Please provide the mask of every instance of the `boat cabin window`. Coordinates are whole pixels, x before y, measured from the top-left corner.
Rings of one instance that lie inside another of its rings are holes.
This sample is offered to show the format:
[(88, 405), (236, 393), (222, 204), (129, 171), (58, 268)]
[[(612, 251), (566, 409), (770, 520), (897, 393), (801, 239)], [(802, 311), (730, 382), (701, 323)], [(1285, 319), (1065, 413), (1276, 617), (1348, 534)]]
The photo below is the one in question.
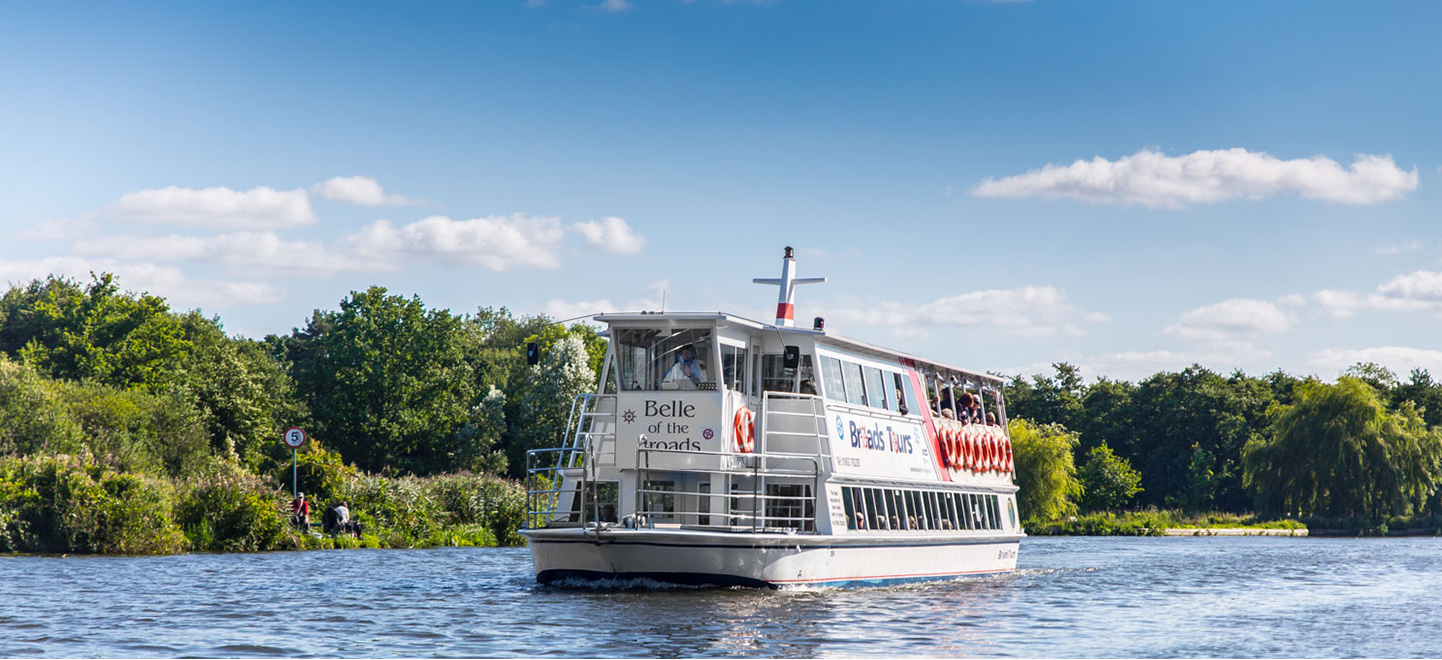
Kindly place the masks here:
[(792, 392), (799, 392), (801, 383), (809, 382), (811, 387), (815, 387), (816, 378), (812, 356), (808, 354), (801, 354), (798, 369), (785, 369), (784, 364), (784, 354), (766, 354), (761, 356), (761, 376), (762, 386), (765, 391)]
[(861, 406), (867, 406), (867, 398), (864, 391), (861, 366), (855, 363), (843, 362), (843, 382), (845, 386), (845, 401), (851, 404)]
[(998, 495), (993, 494), (946, 492), (912, 489), (869, 488), (842, 486), (841, 497), (849, 530), (870, 531), (998, 530), (1002, 528)]
[(622, 390), (703, 390), (716, 388), (717, 371), (710, 362), (713, 358), (714, 339), (710, 328), (669, 329), (635, 329), (615, 329), (615, 341)]
[(735, 391), (742, 392), (746, 366), (749, 352), (746, 348), (733, 346), (723, 343), (721, 347), (722, 371), (722, 381), (725, 387)]
[(867, 397), (870, 406), (878, 408), (894, 410), (894, 395), (888, 399), (883, 384), (884, 380), (880, 369), (868, 366), (863, 368)]

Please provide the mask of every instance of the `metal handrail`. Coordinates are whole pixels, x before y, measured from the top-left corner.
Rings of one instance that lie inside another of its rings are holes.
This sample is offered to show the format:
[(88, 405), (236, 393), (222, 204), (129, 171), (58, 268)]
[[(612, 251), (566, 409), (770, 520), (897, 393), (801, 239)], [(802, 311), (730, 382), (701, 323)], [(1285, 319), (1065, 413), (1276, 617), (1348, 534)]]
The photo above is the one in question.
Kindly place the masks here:
[[(777, 452), (767, 453), (736, 453), (732, 452), (677, 450), (639, 447), (637, 451), (638, 482), (635, 492), (635, 510), (638, 516), (634, 524), (654, 527), (656, 517), (693, 518), (696, 526), (735, 529), (740, 527), (755, 531), (779, 527), (813, 532), (818, 499), (821, 491), (821, 473), (819, 457), (815, 455)], [(653, 471), (674, 473), (711, 474), (750, 477), (752, 489), (719, 493), (688, 492), (645, 488)], [(810, 495), (769, 495), (764, 492), (765, 478), (801, 478), (810, 480)], [(696, 497), (696, 510), (674, 507), (669, 511), (652, 511), (649, 500), (651, 495), (677, 498)], [(711, 502), (714, 498), (729, 502), (736, 500), (751, 500), (752, 512), (739, 514), (729, 505), (724, 512), (701, 511), (700, 502)], [(811, 510), (812, 516), (762, 515), (764, 503), (773, 501), (794, 503), (803, 512)], [(714, 466), (694, 467), (685, 465), (685, 461), (712, 456), (716, 460)], [(776, 467), (767, 465), (774, 461), (793, 461), (802, 463), (804, 467)], [(677, 458), (677, 465), (656, 466), (653, 460), (658, 457)], [(727, 520), (727, 525), (700, 524), (702, 517)], [(797, 524), (766, 525), (767, 521)], [(734, 524), (750, 519), (750, 526)]]
[[(614, 395), (600, 394), (580, 394), (573, 400), (561, 446), (528, 450), (527, 456), (527, 528), (537, 528), (556, 521), (558, 513), (577, 518), (582, 525), (601, 520), (598, 486), (594, 477), (596, 468), (595, 447), (608, 439), (614, 439), (614, 432), (597, 432), (593, 430), (598, 419), (610, 418), (614, 429), (615, 411), (605, 412), (596, 411), (602, 401), (614, 400)], [(576, 469), (587, 470), (592, 478), (584, 480), (591, 484), (590, 510), (560, 510), (565, 472)], [(549, 456), (554, 456), (554, 460), (544, 460)], [(587, 512), (592, 514), (587, 521)]]

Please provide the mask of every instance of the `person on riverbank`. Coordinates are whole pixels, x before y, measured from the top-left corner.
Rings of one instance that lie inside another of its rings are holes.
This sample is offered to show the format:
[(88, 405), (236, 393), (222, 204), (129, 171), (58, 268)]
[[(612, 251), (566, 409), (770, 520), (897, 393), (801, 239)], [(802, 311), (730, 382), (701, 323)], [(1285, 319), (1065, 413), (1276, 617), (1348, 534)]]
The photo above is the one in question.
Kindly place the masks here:
[(307, 529), (309, 525), (309, 518), (310, 508), (304, 493), (300, 491), (291, 503), (292, 513), (291, 522), (296, 528)]

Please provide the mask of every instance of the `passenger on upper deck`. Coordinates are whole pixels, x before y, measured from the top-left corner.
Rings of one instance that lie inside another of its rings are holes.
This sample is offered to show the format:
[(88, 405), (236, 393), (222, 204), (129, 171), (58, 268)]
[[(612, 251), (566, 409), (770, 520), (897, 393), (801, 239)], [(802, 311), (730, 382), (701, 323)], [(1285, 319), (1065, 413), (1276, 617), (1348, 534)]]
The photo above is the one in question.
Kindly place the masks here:
[(675, 363), (665, 376), (663, 380), (663, 386), (667, 385), (681, 389), (696, 389), (699, 384), (707, 380), (704, 370), (697, 361), (696, 351), (693, 345), (687, 345), (681, 349)]
[(963, 392), (959, 398), (959, 411), (958, 419), (964, 423), (971, 423), (975, 421), (972, 416), (975, 401), (973, 395), (968, 392)]
[(981, 404), (981, 395), (979, 394), (972, 396), (967, 417), (969, 423), (983, 423), (983, 416)]

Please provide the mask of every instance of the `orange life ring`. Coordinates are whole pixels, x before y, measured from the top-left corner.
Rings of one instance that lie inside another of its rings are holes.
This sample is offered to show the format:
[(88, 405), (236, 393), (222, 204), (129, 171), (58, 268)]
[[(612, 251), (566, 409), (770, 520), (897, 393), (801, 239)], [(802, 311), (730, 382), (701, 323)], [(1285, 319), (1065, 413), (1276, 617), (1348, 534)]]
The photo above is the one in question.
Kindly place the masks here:
[(1005, 447), (1005, 453), (1006, 473), (1014, 473), (1014, 458), (1011, 446), (1008, 440)]
[(972, 449), (972, 466), (968, 469), (978, 474), (982, 469), (982, 438), (977, 435), (975, 429), (969, 429), (966, 432), (966, 440)]
[(996, 442), (996, 435), (992, 434), (991, 429), (986, 429), (986, 451), (991, 452), (991, 470), (998, 474), (1001, 470), (1001, 442)]
[(990, 435), (983, 429), (982, 434), (983, 452), (984, 456), (983, 467), (983, 472), (994, 472), (996, 467), (995, 445)]
[(946, 447), (946, 429), (938, 427), (936, 429), (936, 444), (942, 452), (939, 457), (942, 461), (942, 465), (946, 465), (947, 461), (953, 460), (951, 459)]
[(943, 428), (942, 433), (946, 438), (946, 466), (956, 471), (956, 465), (962, 463), (962, 444), (956, 441), (956, 429), (950, 428)]
[(734, 420), (734, 438), (737, 451), (743, 453), (753, 453), (755, 449), (754, 426), (754, 416), (748, 408), (743, 407), (737, 411)]
[(963, 431), (964, 457), (963, 464), (963, 468), (969, 471), (974, 471), (976, 466), (977, 453), (975, 443), (975, 439), (969, 432)]
[(944, 466), (950, 469), (955, 467), (957, 460), (957, 448), (954, 435), (950, 429), (943, 427), (939, 429), (939, 438), (944, 454)]

